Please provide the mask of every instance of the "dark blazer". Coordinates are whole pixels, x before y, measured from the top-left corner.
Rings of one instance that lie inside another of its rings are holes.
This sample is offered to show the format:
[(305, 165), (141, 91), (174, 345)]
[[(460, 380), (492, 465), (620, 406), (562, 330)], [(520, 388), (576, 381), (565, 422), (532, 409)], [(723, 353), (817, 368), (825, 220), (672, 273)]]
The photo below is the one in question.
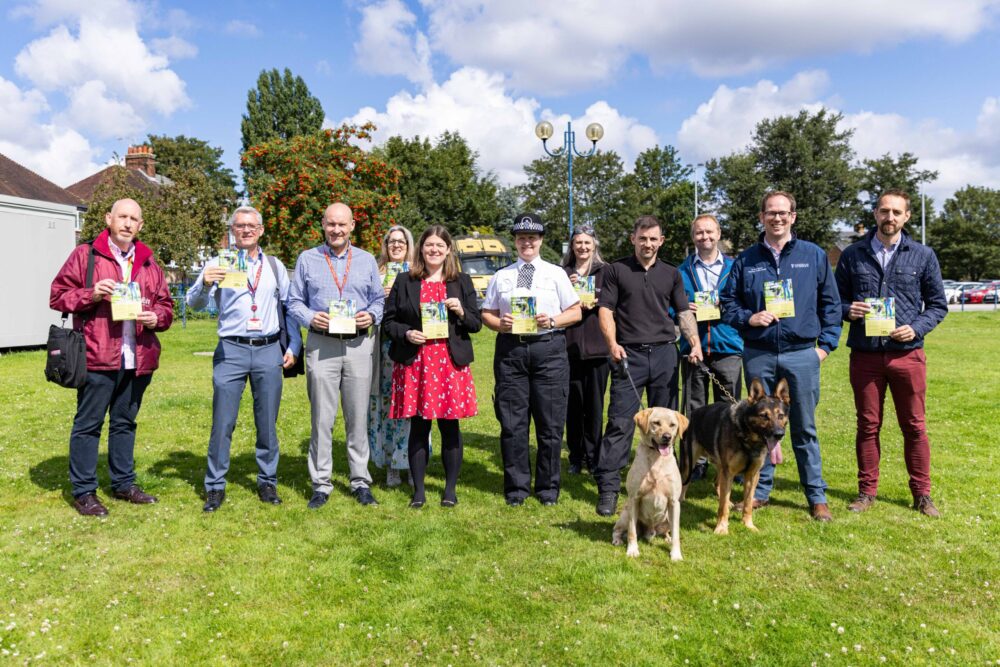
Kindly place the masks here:
[[(407, 365), (413, 362), (420, 348), (406, 339), (406, 332), (411, 329), (421, 330), (420, 297), (421, 280), (413, 277), (408, 271), (398, 275), (386, 300), (382, 323), (383, 329), (391, 339), (389, 354), (393, 361)], [(465, 314), (461, 321), (452, 311), (448, 313), (448, 351), (456, 366), (468, 366), (474, 358), (470, 334), (478, 332), (482, 327), (482, 321), (472, 280), (467, 274), (460, 273), (456, 280), (446, 282), (446, 293), (448, 298), (456, 297), (460, 299)]]

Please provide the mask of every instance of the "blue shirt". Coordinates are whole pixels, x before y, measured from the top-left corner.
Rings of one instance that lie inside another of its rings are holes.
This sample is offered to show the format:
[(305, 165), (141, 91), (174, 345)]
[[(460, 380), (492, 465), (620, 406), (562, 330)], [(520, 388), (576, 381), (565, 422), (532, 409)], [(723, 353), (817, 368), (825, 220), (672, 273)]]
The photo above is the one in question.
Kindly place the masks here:
[[(297, 259), (289, 296), (289, 310), (302, 326), (309, 328), (313, 318), (319, 312), (328, 312), (330, 301), (341, 299), (355, 299), (356, 311), (369, 313), (377, 326), (381, 321), (385, 298), (376, 260), (371, 254), (351, 244), (339, 255), (334, 255), (328, 245), (324, 245), (304, 251)], [(347, 267), (347, 257), (350, 252), (352, 260), (342, 292), (338, 288), (330, 271), (329, 258), (339, 280), (343, 281)]]
[(717, 259), (711, 263), (707, 263), (700, 259), (696, 252), (693, 256), (693, 265), (698, 277), (698, 279), (702, 286), (702, 290), (713, 291), (717, 289), (721, 274), (725, 266), (724, 257), (721, 252), (717, 252)]
[(874, 233), (871, 237), (870, 245), (880, 265), (884, 271), (887, 267), (896, 251), (899, 244), (898, 242), (888, 246), (884, 245)]
[[(217, 284), (206, 286), (204, 282), (205, 269), (218, 266), (218, 257), (209, 260), (188, 292), (186, 298), (188, 306), (195, 309), (205, 308), (210, 299), (215, 299), (219, 310), (218, 323), (218, 333), (220, 337), (237, 336), (250, 338), (271, 336), (279, 332), (277, 299), (281, 299), (287, 308), (290, 289), (290, 282), (281, 260), (275, 259), (279, 275), (274, 276), (262, 250), (258, 250), (256, 261), (247, 256), (248, 281), (253, 284), (260, 269), (260, 279), (256, 289), (255, 298), (251, 299), (249, 285), (239, 289), (220, 289)], [(289, 333), (289, 351), (298, 358), (301, 349), (301, 335), (299, 325), (289, 312), (285, 322)], [(261, 330), (249, 331), (246, 324), (253, 316), (261, 320)], [(257, 307), (256, 312), (250, 309), (254, 302)]]

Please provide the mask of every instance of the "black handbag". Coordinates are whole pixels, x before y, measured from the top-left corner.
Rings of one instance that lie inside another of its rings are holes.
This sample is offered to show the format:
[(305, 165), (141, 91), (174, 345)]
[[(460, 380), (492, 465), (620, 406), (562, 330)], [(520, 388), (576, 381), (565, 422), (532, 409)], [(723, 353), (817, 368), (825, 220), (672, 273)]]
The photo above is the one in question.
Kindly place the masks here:
[[(279, 346), (283, 357), (288, 347), (290, 338), (286, 323), (287, 310), (280, 298), (276, 288), (275, 298), (277, 303), (277, 307), (279, 324)], [(305, 373), (304, 360), (305, 349), (301, 350), (294, 363), (290, 368), (283, 368), (283, 378), (292, 378), (301, 375)], [(266, 255), (277, 285), (277, 264), (274, 258), (270, 254)]]
[[(63, 387), (76, 389), (82, 387), (86, 382), (87, 377), (86, 354), (86, 343), (82, 331), (66, 326), (69, 314), (64, 312), (62, 316), (62, 325), (50, 325), (46, 349), (47, 353), (44, 372), (46, 380), (57, 384)], [(88, 259), (85, 286), (92, 287), (94, 264), (94, 250), (92, 245)]]

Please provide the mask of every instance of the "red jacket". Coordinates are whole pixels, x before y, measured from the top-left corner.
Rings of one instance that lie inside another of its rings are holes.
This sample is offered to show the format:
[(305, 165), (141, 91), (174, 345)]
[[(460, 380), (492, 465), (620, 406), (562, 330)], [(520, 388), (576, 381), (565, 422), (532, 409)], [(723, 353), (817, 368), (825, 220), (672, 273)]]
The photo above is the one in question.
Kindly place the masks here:
[[(85, 287), (87, 267), (91, 244), (81, 244), (74, 249), (51, 284), (50, 307), (56, 311), (74, 313), (73, 328), (83, 331), (87, 349), (87, 369), (97, 371), (115, 371), (121, 369), (122, 322), (112, 321), (110, 301), (105, 298), (95, 304), (92, 299), (93, 288)], [(157, 313), (158, 325), (152, 330), (136, 321), (136, 375), (150, 375), (158, 366), (160, 346), (154, 331), (164, 331), (171, 325), (173, 316), (173, 303), (163, 271), (153, 258), (151, 248), (136, 241), (132, 280), (139, 283), (142, 296), (142, 308)], [(92, 285), (104, 279), (122, 280), (122, 272), (109, 247), (109, 232), (105, 229), (93, 242), (95, 253)], [(83, 321), (80, 315), (87, 313), (87, 319)]]

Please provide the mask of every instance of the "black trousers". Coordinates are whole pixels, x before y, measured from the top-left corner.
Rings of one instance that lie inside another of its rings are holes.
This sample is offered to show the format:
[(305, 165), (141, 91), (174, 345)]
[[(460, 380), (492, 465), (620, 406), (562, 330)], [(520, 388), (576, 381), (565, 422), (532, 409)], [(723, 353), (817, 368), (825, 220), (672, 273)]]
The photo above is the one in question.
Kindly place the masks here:
[(610, 370), (609, 358), (579, 359), (570, 359), (570, 378), (566, 428), (566, 438), (570, 463), (593, 470), (596, 465), (603, 427), (604, 401)]
[(598, 459), (594, 474), (599, 493), (619, 492), (621, 484), (621, 470), (628, 465), (635, 425), (634, 417), (640, 408), (640, 400), (636, 390), (641, 394), (645, 389), (648, 406), (677, 409), (677, 389), (678, 355), (675, 343), (653, 345), (625, 346), (628, 363), (628, 376), (617, 363), (612, 371), (610, 400), (607, 425), (598, 454)]
[(531, 494), (531, 474), (529, 448), (529, 424), (534, 421), (537, 445), (534, 492), (542, 500), (557, 500), (560, 487), (560, 453), (568, 399), (569, 367), (564, 334), (557, 332), (531, 342), (523, 342), (519, 336), (504, 334), (497, 335), (494, 362), (496, 415), (501, 427), (500, 441), (504, 472), (504, 493), (506, 498), (524, 499)]
[[(693, 410), (708, 404), (710, 389), (712, 390), (713, 402), (728, 400), (720, 388), (711, 380), (706, 372), (684, 358), (681, 363), (684, 392), (683, 401), (685, 414), (689, 416)], [(742, 386), (742, 354), (712, 354), (703, 361), (705, 365), (737, 400), (741, 400)]]

